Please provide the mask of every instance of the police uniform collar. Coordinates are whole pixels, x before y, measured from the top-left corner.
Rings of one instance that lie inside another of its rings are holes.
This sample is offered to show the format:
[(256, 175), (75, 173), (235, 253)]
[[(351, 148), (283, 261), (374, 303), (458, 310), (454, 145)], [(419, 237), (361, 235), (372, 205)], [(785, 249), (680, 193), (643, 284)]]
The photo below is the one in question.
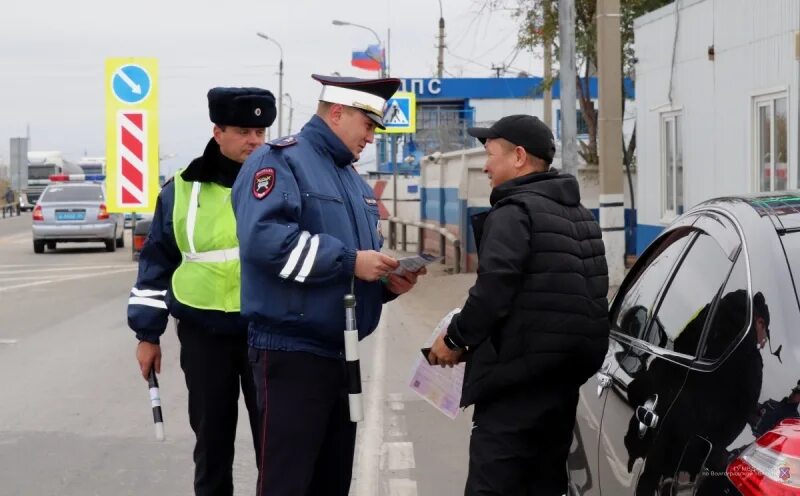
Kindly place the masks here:
[(302, 132), (309, 135), (311, 142), (318, 146), (323, 150), (331, 154), (333, 160), (337, 166), (344, 167), (352, 164), (354, 157), (352, 153), (336, 134), (333, 132), (325, 121), (317, 115), (314, 115), (308, 123), (303, 128)]
[(214, 138), (211, 138), (206, 146), (202, 156), (195, 158), (185, 170), (180, 174), (183, 180), (191, 182), (214, 182), (226, 187), (232, 187), (241, 165), (240, 163), (226, 157), (221, 152), (219, 146)]

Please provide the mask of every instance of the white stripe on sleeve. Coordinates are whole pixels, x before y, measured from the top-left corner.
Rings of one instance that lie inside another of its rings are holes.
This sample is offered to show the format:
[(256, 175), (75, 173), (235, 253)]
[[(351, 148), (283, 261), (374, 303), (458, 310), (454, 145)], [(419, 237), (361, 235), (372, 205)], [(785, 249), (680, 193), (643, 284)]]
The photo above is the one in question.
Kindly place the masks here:
[(296, 282), (304, 282), (306, 278), (309, 274), (313, 266), (316, 256), (318, 250), (319, 242), (319, 236), (315, 234), (311, 240), (310, 248), (302, 266), (301, 270), (296, 278)]
[(129, 305), (142, 305), (167, 310), (166, 302), (158, 300), (142, 297), (129, 297)]
[(295, 247), (290, 254), (288, 261), (279, 274), (284, 279), (288, 278), (295, 269), (304, 248), (307, 242), (310, 237), (310, 233), (303, 231)]
[(139, 289), (135, 287), (131, 289), (131, 293), (135, 296), (142, 297), (165, 296), (167, 291), (166, 290), (158, 291), (159, 290)]

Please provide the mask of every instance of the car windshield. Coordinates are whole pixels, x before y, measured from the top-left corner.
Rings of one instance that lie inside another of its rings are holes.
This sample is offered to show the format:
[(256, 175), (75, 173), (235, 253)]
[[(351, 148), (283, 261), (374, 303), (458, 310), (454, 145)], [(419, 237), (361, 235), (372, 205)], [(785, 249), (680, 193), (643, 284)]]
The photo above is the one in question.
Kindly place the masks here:
[(56, 166), (51, 164), (45, 165), (30, 165), (28, 168), (28, 178), (30, 179), (37, 180), (48, 179), (50, 175), (55, 174), (56, 170)]
[(40, 200), (42, 202), (69, 202), (92, 201), (103, 201), (103, 191), (101, 187), (97, 185), (81, 185), (79, 186), (51, 186), (46, 189)]

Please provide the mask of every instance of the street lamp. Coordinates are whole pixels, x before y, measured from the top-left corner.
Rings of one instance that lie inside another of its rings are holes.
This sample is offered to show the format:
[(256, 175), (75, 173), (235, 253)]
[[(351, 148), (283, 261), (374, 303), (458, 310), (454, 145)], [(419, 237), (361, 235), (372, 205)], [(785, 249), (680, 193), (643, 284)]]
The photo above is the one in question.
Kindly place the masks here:
[(283, 90), (282, 92), (283, 76), (283, 53), (282, 46), (273, 38), (268, 37), (267, 35), (261, 32), (255, 33), (260, 37), (277, 45), (280, 51), (279, 72), (279, 91), (278, 114), (278, 131), (279, 137), (283, 137), (282, 128), (282, 112), (283, 114), (282, 106)]
[[(354, 23), (338, 20), (333, 20), (332, 24), (336, 26), (351, 26), (356, 27), (367, 30), (372, 33), (375, 37), (377, 41), (380, 48), (383, 49), (383, 44), (377, 32), (370, 28), (366, 26)], [(386, 77), (385, 70), (385, 60), (381, 60), (381, 66), (380, 77), (382, 78)], [(381, 58), (385, 59), (385, 55)]]
[(288, 123), (288, 130), (287, 134), (290, 135), (292, 134), (291, 128), (292, 124), (293, 106), (293, 101), (290, 94), (288, 92), (283, 95), (289, 99), (289, 105), (290, 107)]

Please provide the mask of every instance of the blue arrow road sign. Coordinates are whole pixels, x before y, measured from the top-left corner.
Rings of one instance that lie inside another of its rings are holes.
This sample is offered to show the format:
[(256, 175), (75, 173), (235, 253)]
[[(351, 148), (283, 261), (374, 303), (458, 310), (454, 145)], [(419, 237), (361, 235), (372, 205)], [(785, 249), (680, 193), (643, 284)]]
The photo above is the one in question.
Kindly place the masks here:
[(151, 87), (151, 80), (149, 75), (146, 70), (137, 65), (129, 64), (121, 67), (115, 72), (112, 81), (112, 88), (116, 97), (124, 103), (129, 104), (137, 104), (144, 100), (149, 94)]

